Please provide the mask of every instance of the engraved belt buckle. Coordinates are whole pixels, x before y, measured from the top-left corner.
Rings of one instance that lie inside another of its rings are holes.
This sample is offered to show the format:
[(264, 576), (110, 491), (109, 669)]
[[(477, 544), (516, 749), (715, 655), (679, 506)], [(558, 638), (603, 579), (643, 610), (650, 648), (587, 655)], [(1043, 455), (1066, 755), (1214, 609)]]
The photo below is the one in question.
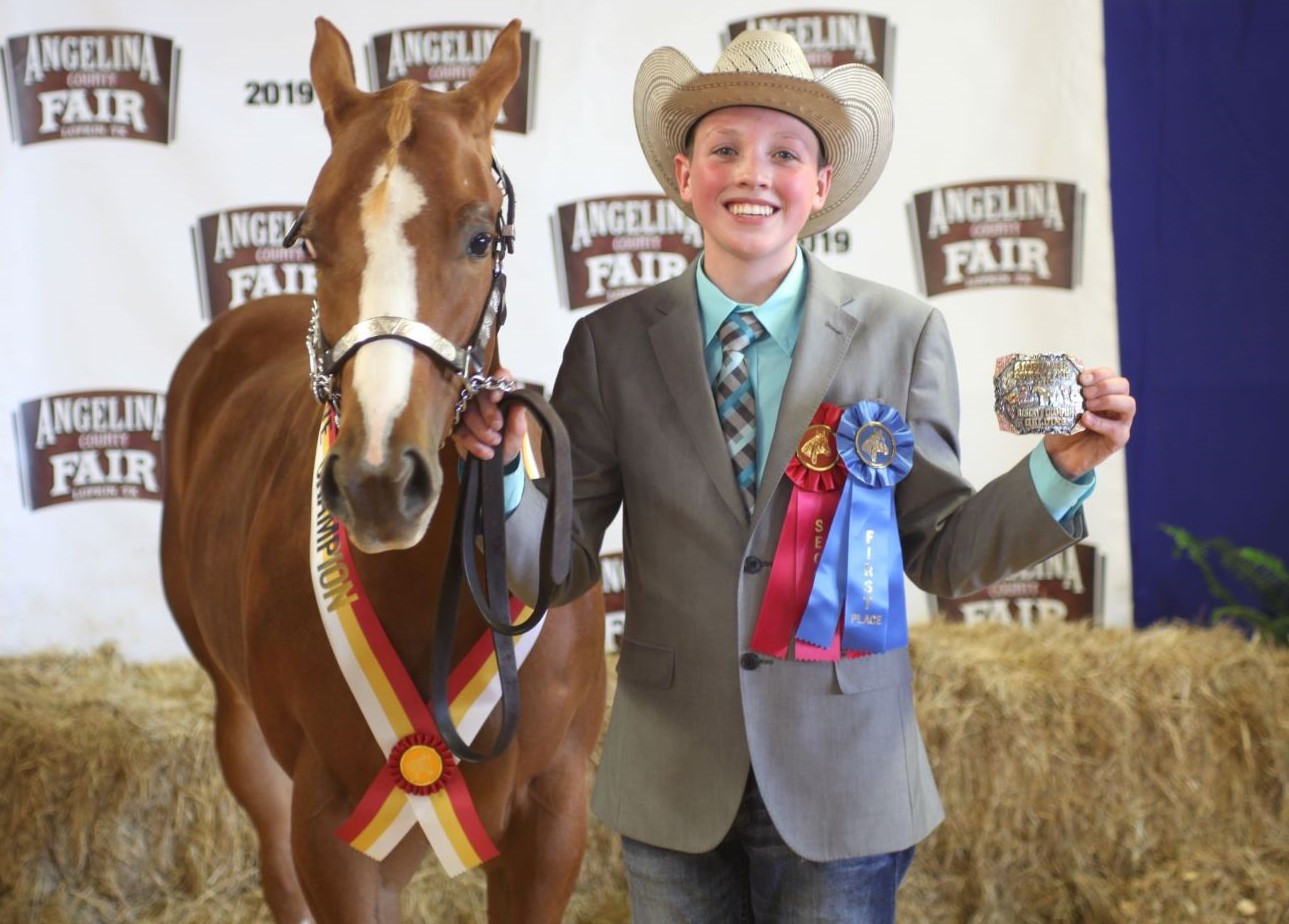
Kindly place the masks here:
[(1019, 434), (1047, 433), (1070, 434), (1077, 429), (1079, 419), (1085, 408), (1078, 376), (1082, 369), (1082, 362), (1067, 354), (1055, 353), (1024, 354), (1012, 353), (996, 359), (994, 378), (995, 411), (1001, 430)]

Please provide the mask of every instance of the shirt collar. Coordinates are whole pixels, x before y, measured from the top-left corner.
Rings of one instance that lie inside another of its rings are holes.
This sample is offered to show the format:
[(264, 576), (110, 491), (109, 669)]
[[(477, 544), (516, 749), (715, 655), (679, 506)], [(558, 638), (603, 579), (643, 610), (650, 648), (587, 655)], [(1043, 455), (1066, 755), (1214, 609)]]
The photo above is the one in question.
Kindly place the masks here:
[[(771, 338), (789, 355), (793, 352), (799, 327), (795, 322), (805, 289), (806, 267), (802, 249), (798, 245), (793, 264), (780, 284), (764, 303), (752, 307), (753, 313)], [(727, 297), (706, 274), (700, 257), (696, 271), (696, 282), (705, 346), (710, 346), (722, 324), (730, 312), (743, 305)]]

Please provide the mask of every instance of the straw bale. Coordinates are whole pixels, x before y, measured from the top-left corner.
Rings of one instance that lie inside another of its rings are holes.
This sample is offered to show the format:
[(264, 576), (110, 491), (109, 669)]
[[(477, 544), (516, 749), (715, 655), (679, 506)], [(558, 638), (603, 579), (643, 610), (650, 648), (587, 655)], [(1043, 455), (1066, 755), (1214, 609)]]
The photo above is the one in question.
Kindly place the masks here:
[[(1203, 921), (1289, 923), (1289, 653), (1250, 643), (1233, 631), (1171, 626), (1135, 633), (1061, 625), (1026, 631), (1012, 627), (935, 625), (915, 628), (912, 643), (919, 713), (949, 818), (922, 846), (901, 894), (901, 922), (908, 924), (991, 924)], [(0, 661), (0, 780), (5, 780), (0, 812), (0, 924), (270, 922), (258, 892), (254, 839), (243, 816), (222, 785), (213, 751), (209, 684), (192, 663), (126, 664), (108, 647), (87, 655), (47, 654)], [(628, 920), (617, 839), (593, 820), (587, 859), (566, 921), (623, 924)], [(454, 924), (484, 920), (483, 882), (477, 873), (451, 881), (429, 860), (404, 895), (408, 920)]]
[(1133, 633), (1062, 624), (1028, 632), (1011, 626), (933, 626), (914, 634), (913, 645), (920, 716), (948, 818), (922, 848), (904, 889), (906, 920), (913, 922), (993, 922), (1229, 921), (1250, 919), (1238, 911), (1241, 900), (1256, 904), (1258, 921), (1289, 921), (1289, 711), (1289, 652), (1253, 645), (1230, 629), (1205, 630), (1174, 626)]
[(0, 779), (6, 782), (0, 808), (0, 921), (40, 924), (63, 922), (194, 922), (219, 920), (232, 902), (255, 908), (247, 899), (257, 888), (253, 838), (226, 791), (217, 767), (209, 718), (213, 701), (205, 676), (190, 662), (127, 666), (109, 647), (86, 656), (48, 654), (0, 661)]

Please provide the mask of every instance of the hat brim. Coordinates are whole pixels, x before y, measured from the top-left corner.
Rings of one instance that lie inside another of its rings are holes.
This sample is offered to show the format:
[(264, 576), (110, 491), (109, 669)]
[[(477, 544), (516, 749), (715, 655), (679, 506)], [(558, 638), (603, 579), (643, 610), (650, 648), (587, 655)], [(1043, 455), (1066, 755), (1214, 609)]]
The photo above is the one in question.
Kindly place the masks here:
[(647, 162), (666, 194), (693, 218), (692, 208), (681, 198), (674, 171), (674, 156), (684, 150), (687, 133), (700, 118), (716, 110), (736, 106), (754, 106), (781, 111), (801, 119), (819, 135), (827, 162), (834, 167), (830, 192), (822, 208), (811, 215), (800, 232), (801, 238), (823, 231), (851, 212), (875, 185), (889, 156), (893, 134), (893, 109), (887, 85), (873, 69), (861, 64), (847, 64), (831, 69), (816, 81), (771, 74), (743, 73), (701, 73), (680, 51), (666, 46), (653, 51), (640, 66), (634, 89), (634, 111), (638, 137)]

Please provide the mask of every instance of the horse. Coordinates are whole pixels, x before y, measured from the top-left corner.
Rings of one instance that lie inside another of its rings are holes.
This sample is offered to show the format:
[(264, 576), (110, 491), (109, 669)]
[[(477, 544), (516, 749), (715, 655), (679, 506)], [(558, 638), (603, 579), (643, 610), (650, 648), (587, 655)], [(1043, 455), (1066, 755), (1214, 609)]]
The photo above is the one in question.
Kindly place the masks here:
[[(317, 268), (316, 295), (267, 297), (222, 315), (204, 329), (180, 358), (169, 386), (165, 441), (166, 473), (160, 547), (163, 590), (180, 632), (214, 686), (216, 748), (224, 778), (256, 828), (264, 898), (278, 924), (397, 922), (401, 891), (427, 853), (428, 834), (410, 829), (376, 860), (337, 835), (393, 760), (377, 743), (322, 625), (311, 539), (328, 516), (346, 531), (351, 562), (393, 653), (422, 704), (430, 697), (435, 608), (459, 489), (458, 460), (449, 439), (458, 403), (496, 363), (497, 278), (514, 217), (502, 212), (509, 184), (492, 155), (492, 129), (521, 64), (519, 21), (499, 32), (489, 58), (465, 86), (442, 93), (405, 80), (370, 94), (357, 88), (350, 45), (331, 22), (319, 17), (309, 67), (332, 147), (290, 238), (306, 248)], [(587, 840), (589, 759), (602, 727), (605, 685), (603, 600), (598, 590), (550, 612), (518, 675), (521, 717), (511, 743), (489, 761), (459, 762), (425, 745), (413, 750), (419, 762), (397, 764), (409, 781), (434, 764), (422, 783), (459, 771), (479, 827), (500, 854), (484, 863), (489, 921), (558, 922), (572, 894)], [(466, 658), (486, 632), (478, 608), (467, 594), (449, 644), (453, 659)], [(312, 342), (348, 345), (328, 373), (302, 345), (312, 323)], [(328, 410), (319, 397), (339, 406), (333, 446), (319, 451), (316, 435)], [(500, 735), (500, 710), (494, 708), (477, 730), (481, 741)]]

